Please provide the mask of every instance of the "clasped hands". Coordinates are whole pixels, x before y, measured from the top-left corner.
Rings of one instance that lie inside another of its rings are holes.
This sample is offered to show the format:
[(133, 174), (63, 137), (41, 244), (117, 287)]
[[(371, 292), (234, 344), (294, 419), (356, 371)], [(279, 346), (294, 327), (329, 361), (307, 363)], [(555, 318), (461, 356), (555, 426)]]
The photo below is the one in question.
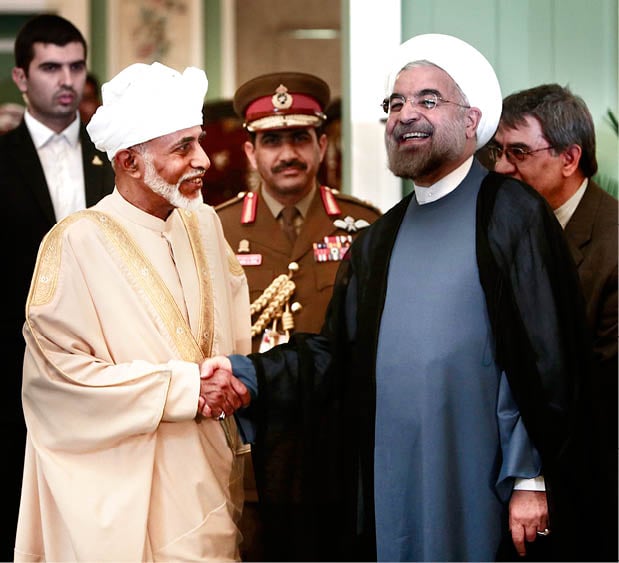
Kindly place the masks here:
[(200, 374), (200, 394), (198, 404), (197, 414), (206, 417), (213, 417), (222, 420), (227, 416), (231, 415), (239, 408), (250, 405), (250, 393), (245, 385), (233, 375), (230, 360), (225, 356), (216, 356), (204, 360), (199, 364)]

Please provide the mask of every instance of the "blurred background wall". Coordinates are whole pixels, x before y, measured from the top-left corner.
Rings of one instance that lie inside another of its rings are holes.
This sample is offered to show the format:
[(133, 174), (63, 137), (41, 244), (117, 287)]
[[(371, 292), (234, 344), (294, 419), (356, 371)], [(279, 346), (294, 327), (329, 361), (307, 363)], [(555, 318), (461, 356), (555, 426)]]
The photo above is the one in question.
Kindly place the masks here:
[[(618, 115), (618, 0), (431, 0), (183, 0), (0, 0), (0, 103), (22, 101), (11, 79), (13, 37), (19, 27), (31, 14), (50, 10), (70, 19), (81, 29), (89, 43), (89, 66), (102, 83), (130, 62), (159, 60), (180, 69), (193, 64), (206, 69), (210, 81), (206, 102), (221, 112), (239, 84), (258, 74), (280, 70), (295, 70), (315, 73), (329, 82), (333, 98), (339, 100), (341, 160), (339, 178), (330, 180), (344, 191), (372, 201), (386, 211), (409, 188), (387, 170), (383, 142), (383, 114), (378, 105), (384, 96), (383, 83), (390, 53), (401, 41), (419, 33), (451, 33), (473, 44), (484, 53), (496, 69), (504, 95), (544, 82), (557, 82), (570, 88), (585, 99), (595, 119), (601, 182), (616, 190), (619, 175), (617, 133), (607, 112)], [(244, 189), (241, 175), (230, 180), (229, 194)]]

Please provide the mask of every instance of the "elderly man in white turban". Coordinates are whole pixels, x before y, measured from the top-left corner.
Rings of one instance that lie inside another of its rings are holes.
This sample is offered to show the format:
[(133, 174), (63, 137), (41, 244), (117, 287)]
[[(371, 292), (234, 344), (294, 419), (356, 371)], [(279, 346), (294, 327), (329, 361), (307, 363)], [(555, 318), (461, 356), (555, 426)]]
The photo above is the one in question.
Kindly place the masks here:
[[(182, 74), (159, 63), (131, 65), (102, 87), (103, 103), (87, 126), (94, 144), (111, 158), (116, 175), (115, 191), (90, 209), (70, 215), (51, 230), (41, 244), (26, 308), (23, 406), (28, 432), (22, 494), (15, 552), (15, 561), (238, 561), (240, 536), (237, 525), (242, 505), (242, 466), (244, 449), (234, 417), (225, 417), (250, 399), (244, 385), (223, 373), (207, 380), (199, 377), (205, 358), (219, 353), (250, 352), (249, 293), (244, 273), (227, 244), (215, 211), (202, 202), (202, 178), (210, 163), (200, 144), (203, 103), (208, 81), (203, 70), (188, 67)], [(208, 405), (227, 390), (227, 401), (210, 412)]]
[[(341, 267), (321, 335), (297, 334), (291, 342), (263, 354), (213, 358), (205, 376), (217, 367), (231, 371), (250, 387), (257, 435), (254, 456), (258, 487), (276, 488), (263, 468), (272, 455), (290, 456), (290, 486), (282, 485), (282, 507), (309, 537), (308, 552), (312, 558), (393, 561), (484, 561), (522, 556), (593, 560), (595, 548), (581, 532), (582, 518), (595, 515), (596, 495), (589, 479), (596, 474), (594, 453), (587, 439), (587, 368), (591, 348), (577, 275), (559, 225), (542, 198), (527, 185), (487, 171), (473, 156), (493, 135), (501, 110), (501, 90), (491, 65), (475, 48), (452, 36), (432, 34), (415, 37), (399, 46), (387, 81), (385, 141), (392, 173), (413, 180), (415, 190), (356, 239)], [(291, 448), (289, 437), (292, 428), (297, 433)]]

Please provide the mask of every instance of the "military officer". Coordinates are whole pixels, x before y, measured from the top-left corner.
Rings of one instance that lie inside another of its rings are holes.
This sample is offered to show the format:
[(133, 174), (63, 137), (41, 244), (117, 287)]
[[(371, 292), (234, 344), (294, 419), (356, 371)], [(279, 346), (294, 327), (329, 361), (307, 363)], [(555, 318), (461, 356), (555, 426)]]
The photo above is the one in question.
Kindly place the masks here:
[[(320, 184), (317, 175), (326, 153), (328, 140), (323, 128), (326, 118), (324, 111), (330, 99), (330, 89), (326, 82), (313, 75), (296, 72), (280, 72), (258, 76), (240, 86), (234, 95), (233, 106), (249, 136), (243, 147), (251, 168), (251, 188), (216, 207), (226, 238), (246, 271), (252, 301), (253, 351), (264, 350), (287, 339), (292, 331), (316, 332), (320, 330), (331, 294), (338, 265), (354, 237), (381, 215), (380, 211), (370, 204)], [(277, 523), (263, 511), (262, 520), (258, 518), (254, 477), (251, 462), (247, 459), (245, 479), (246, 500), (241, 525), (244, 540), (241, 546), (242, 559), (248, 561), (279, 560), (287, 550), (280, 553), (283, 538), (277, 539)]]
[(252, 299), (253, 351), (264, 350), (285, 340), (292, 331), (316, 332), (320, 330), (331, 294), (338, 265), (355, 236), (381, 215), (380, 211), (368, 203), (318, 183), (317, 174), (326, 152), (328, 140), (323, 128), (326, 118), (324, 110), (329, 101), (330, 89), (326, 82), (313, 75), (296, 72), (279, 72), (259, 76), (240, 86), (233, 97), (234, 109), (244, 122), (249, 138), (243, 146), (254, 176), (253, 188), (220, 205), (216, 209), (222, 222), (226, 237), (246, 271)]

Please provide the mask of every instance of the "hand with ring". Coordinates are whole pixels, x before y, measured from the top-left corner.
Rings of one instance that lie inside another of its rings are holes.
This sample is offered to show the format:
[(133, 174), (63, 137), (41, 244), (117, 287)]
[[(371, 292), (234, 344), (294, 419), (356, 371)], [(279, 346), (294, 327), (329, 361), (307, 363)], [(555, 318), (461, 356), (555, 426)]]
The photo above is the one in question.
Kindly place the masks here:
[(547, 536), (550, 532), (548, 526), (548, 505), (545, 491), (520, 490), (513, 490), (509, 505), (509, 525), (513, 543), (518, 554), (522, 557), (526, 555), (527, 551), (527, 543), (534, 542), (539, 536)]

